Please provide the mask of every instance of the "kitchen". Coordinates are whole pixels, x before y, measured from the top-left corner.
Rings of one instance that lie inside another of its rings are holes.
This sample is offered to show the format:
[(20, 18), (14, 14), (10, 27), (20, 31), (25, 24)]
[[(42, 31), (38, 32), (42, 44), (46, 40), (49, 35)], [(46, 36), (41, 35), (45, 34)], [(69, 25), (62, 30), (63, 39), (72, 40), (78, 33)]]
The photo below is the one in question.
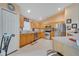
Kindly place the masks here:
[[(75, 4), (74, 2), (73, 4), (61, 3), (61, 4), (56, 3), (56, 4), (51, 3), (50, 5), (49, 3), (43, 4), (43, 3), (38, 3), (38, 4), (24, 3), (22, 4), (22, 3), (14, 3), (12, 4), (12, 3), (0, 3), (0, 26), (1, 28), (0, 28), (0, 42), (1, 42), (2, 39), (2, 35), (6, 35), (4, 33), (7, 33), (8, 36), (10, 34), (11, 35), (11, 34), (14, 34), (15, 37), (12, 37), (13, 38), (13, 40), (11, 39), (10, 43), (9, 43), (8, 51), (7, 54), (9, 57), (10, 55), (18, 56), (18, 55), (25, 55), (26, 57), (28, 54), (29, 56), (32, 55), (32, 56), (34, 55), (35, 56), (37, 55), (37, 56), (47, 56), (47, 53), (49, 53), (49, 51), (54, 52), (52, 50), (55, 50), (56, 52), (60, 54), (56, 56), (64, 55), (65, 56), (65, 55), (79, 55), (78, 49), (79, 47), (78, 46), (79, 43), (78, 43), (78, 40), (77, 40), (77, 42), (71, 42), (76, 40), (74, 40), (75, 38), (74, 38), (76, 33), (73, 32), (79, 27), (79, 23), (78, 22), (79, 21), (78, 19), (78, 16), (79, 16), (78, 12), (79, 12), (78, 9), (79, 9), (79, 7), (78, 7), (79, 4)], [(4, 50), (1, 50), (1, 47), (0, 50), (2, 51), (1, 55), (4, 55), (5, 54), (5, 51)], [(70, 41), (67, 41), (66, 39), (69, 39)], [(76, 36), (77, 39), (79, 39), (77, 38), (78, 36)], [(76, 45), (76, 43), (78, 43), (78, 44)], [(67, 52), (68, 50), (69, 52)], [(0, 43), (1, 46), (1, 43)], [(75, 10), (75, 12), (74, 11)], [(69, 20), (67, 21), (67, 20)], [(75, 21), (75, 20), (77, 20)], [(73, 24), (71, 25), (71, 24)], [(71, 27), (73, 27), (71, 28)], [(4, 45), (3, 46), (4, 47)], [(70, 21), (71, 21), (71, 22)], [(69, 22), (70, 22), (70, 23)], [(74, 47), (75, 46), (75, 47)], [(71, 53), (70, 53), (71, 52)]]

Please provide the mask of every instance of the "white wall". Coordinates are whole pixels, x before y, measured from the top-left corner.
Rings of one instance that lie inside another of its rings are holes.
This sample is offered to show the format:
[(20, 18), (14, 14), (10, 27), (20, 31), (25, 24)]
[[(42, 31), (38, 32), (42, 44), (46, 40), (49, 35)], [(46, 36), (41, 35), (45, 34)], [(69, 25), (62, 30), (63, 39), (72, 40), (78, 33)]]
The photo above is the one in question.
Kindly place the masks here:
[[(73, 23), (76, 23), (78, 26), (79, 29), (79, 4), (73, 4), (71, 5), (65, 9), (65, 20), (70, 19), (72, 19), (72, 23), (71, 24), (67, 24), (65, 21), (66, 25), (67, 26), (72, 26)], [(68, 31), (66, 27), (66, 30), (69, 34), (70, 30), (69, 29)], [(72, 28), (71, 27), (71, 29), (72, 29)]]

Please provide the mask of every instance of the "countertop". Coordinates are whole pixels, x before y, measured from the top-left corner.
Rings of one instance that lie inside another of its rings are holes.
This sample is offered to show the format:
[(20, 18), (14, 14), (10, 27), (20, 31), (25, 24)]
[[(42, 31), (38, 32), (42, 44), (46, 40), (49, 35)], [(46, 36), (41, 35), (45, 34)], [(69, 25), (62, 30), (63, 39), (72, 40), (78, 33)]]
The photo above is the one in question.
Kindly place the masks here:
[(34, 33), (43, 32), (45, 31), (23, 31), (19, 33), (22, 34), (27, 34)]

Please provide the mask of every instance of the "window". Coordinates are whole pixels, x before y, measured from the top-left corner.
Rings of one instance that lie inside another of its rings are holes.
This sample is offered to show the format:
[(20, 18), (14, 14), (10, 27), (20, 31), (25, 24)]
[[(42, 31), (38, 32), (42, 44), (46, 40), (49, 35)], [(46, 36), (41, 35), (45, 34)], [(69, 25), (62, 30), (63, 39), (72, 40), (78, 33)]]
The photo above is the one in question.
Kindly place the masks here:
[(23, 30), (25, 30), (30, 31), (31, 29), (30, 22), (26, 20), (25, 19), (24, 24)]

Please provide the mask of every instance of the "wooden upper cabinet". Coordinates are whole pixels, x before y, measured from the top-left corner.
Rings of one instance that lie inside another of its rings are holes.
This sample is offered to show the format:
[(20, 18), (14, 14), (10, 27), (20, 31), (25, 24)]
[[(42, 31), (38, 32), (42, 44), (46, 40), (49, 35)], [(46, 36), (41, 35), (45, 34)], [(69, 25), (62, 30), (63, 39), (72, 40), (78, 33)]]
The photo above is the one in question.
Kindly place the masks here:
[(24, 17), (22, 16), (20, 16), (20, 28), (23, 29), (24, 25)]
[[(37, 29), (42, 28), (43, 28), (43, 26), (41, 22), (34, 21), (30, 20), (30, 24), (31, 28), (37, 28), (35, 29), (39, 28)], [(25, 17), (24, 16), (20, 16), (20, 28), (23, 29), (24, 25), (24, 19)]]
[(42, 23), (33, 21), (31, 21), (31, 27), (34, 28), (39, 28), (37, 29), (42, 28)]
[(30, 23), (31, 24), (31, 28), (35, 28), (35, 24), (32, 20)]

